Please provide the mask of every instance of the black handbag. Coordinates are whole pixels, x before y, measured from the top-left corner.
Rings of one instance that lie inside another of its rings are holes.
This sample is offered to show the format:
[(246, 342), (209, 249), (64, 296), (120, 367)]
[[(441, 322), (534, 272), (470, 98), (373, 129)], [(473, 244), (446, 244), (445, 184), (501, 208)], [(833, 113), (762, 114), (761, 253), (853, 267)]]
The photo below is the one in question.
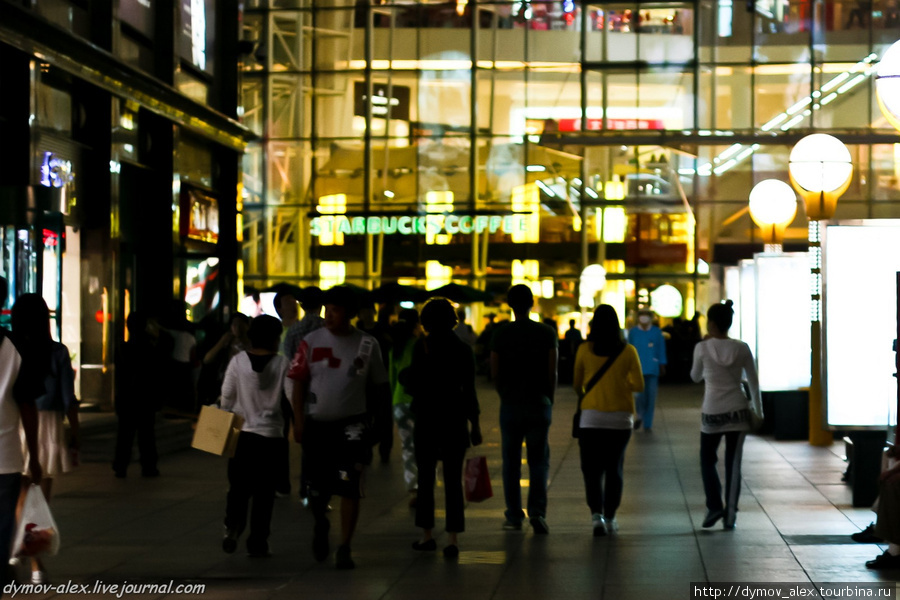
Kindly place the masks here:
[(624, 345), (620, 350), (610, 356), (606, 362), (601, 366), (584, 387), (578, 399), (578, 407), (573, 417), (572, 430), (572, 438), (579, 438), (581, 429), (580, 425), (581, 413), (581, 401), (601, 379), (624, 349)]

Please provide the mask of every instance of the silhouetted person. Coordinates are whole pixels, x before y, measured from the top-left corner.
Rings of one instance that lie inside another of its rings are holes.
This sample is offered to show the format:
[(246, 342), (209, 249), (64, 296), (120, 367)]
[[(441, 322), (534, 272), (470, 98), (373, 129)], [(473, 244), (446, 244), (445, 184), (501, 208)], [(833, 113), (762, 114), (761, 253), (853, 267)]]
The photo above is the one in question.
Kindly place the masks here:
[(416, 525), (423, 530), (423, 538), (412, 545), (416, 551), (433, 551), (437, 547), (433, 537), (435, 500), (434, 495), (436, 466), (439, 460), (443, 466), (446, 525), (449, 541), (443, 552), (446, 558), (458, 557), (458, 533), (465, 531), (462, 473), (466, 450), (470, 445), (480, 445), (482, 438), (479, 421), (479, 407), (475, 389), (475, 364), (472, 349), (452, 332), (457, 319), (451, 303), (443, 298), (432, 298), (422, 309), (422, 324), (428, 335), (416, 342), (412, 363), (402, 379), (407, 391), (413, 396), (412, 409), (415, 419), (415, 452), (419, 478), (419, 489), (416, 507)]
[(155, 425), (156, 412), (160, 409), (164, 390), (161, 382), (165, 379), (166, 360), (151, 334), (148, 319), (141, 313), (136, 311), (129, 314), (127, 321), (129, 339), (122, 347), (116, 361), (116, 387), (115, 410), (118, 420), (117, 438), (113, 467), (116, 477), (125, 478), (131, 458), (132, 448), (136, 435), (138, 440), (139, 458), (143, 476), (148, 477), (158, 476)]
[(491, 360), (491, 370), (501, 400), (500, 421), (503, 467), (503, 480), (506, 508), (503, 528), (507, 530), (520, 530), (525, 516), (522, 506), (521, 491), (521, 454), (524, 440), (530, 481), (527, 506), (529, 518), (535, 534), (547, 534), (549, 530), (546, 520), (549, 467), (549, 453), (548, 436), (557, 381), (558, 333), (546, 325), (529, 320), (529, 313), (534, 304), (533, 294), (528, 286), (520, 284), (511, 287), (507, 294), (507, 302), (514, 312), (515, 321), (497, 330), (493, 336)]

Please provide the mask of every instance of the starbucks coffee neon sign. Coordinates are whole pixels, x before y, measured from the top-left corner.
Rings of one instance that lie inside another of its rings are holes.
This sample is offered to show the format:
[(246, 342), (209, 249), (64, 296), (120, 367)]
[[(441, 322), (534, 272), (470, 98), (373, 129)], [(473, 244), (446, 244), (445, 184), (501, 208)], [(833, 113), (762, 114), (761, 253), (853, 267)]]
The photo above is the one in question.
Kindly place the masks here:
[(499, 231), (510, 234), (527, 231), (529, 214), (491, 215), (441, 215), (435, 214), (418, 216), (357, 216), (349, 217), (341, 215), (315, 217), (311, 220), (310, 231), (313, 236), (335, 233), (347, 235), (385, 234), (387, 235), (466, 234), (488, 232), (493, 234)]

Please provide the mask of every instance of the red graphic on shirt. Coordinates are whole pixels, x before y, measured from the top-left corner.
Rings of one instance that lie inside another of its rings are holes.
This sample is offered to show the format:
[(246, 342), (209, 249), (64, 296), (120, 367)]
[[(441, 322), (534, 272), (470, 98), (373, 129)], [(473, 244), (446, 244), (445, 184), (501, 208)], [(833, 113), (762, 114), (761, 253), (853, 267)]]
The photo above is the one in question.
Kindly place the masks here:
[(310, 364), (328, 360), (328, 368), (332, 369), (336, 369), (340, 368), (342, 360), (334, 356), (332, 348), (328, 347), (313, 347), (312, 352), (311, 359), (308, 360), (310, 347), (306, 341), (301, 341), (296, 354), (293, 359), (288, 373), (288, 377), (294, 380), (305, 382), (310, 381)]
[(294, 380), (305, 382), (309, 381), (309, 366), (307, 360), (309, 347), (305, 341), (301, 341), (297, 351), (292, 361), (288, 373), (288, 377)]
[(328, 347), (317, 347), (313, 349), (312, 357), (309, 363), (314, 363), (326, 360), (328, 361), (328, 367), (334, 369), (340, 368), (341, 360), (333, 355), (332, 349)]

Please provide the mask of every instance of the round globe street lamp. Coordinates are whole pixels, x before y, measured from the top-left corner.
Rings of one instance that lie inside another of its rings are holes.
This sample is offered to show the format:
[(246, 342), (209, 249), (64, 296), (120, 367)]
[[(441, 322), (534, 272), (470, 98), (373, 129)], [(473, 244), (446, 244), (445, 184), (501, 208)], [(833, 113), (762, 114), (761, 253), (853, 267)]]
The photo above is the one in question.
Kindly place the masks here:
[(749, 194), (749, 210), (751, 218), (761, 229), (766, 252), (780, 253), (786, 227), (792, 222), (796, 215), (797, 209), (797, 203), (796, 194), (790, 186), (782, 181), (774, 179), (769, 179), (757, 183)]
[(877, 99), (882, 113), (894, 128), (900, 130), (900, 40), (891, 45), (882, 57), (876, 72), (875, 86)]
[(832, 441), (831, 433), (824, 430), (823, 405), (821, 381), (822, 348), (821, 343), (821, 234), (819, 221), (831, 218), (834, 214), (838, 198), (849, 186), (852, 176), (852, 163), (850, 154), (845, 145), (835, 137), (825, 134), (811, 134), (801, 139), (792, 149), (789, 159), (789, 172), (792, 185), (804, 201), (809, 224), (809, 250), (811, 277), (811, 380), (809, 394), (809, 441), (811, 445), (828, 446)]

